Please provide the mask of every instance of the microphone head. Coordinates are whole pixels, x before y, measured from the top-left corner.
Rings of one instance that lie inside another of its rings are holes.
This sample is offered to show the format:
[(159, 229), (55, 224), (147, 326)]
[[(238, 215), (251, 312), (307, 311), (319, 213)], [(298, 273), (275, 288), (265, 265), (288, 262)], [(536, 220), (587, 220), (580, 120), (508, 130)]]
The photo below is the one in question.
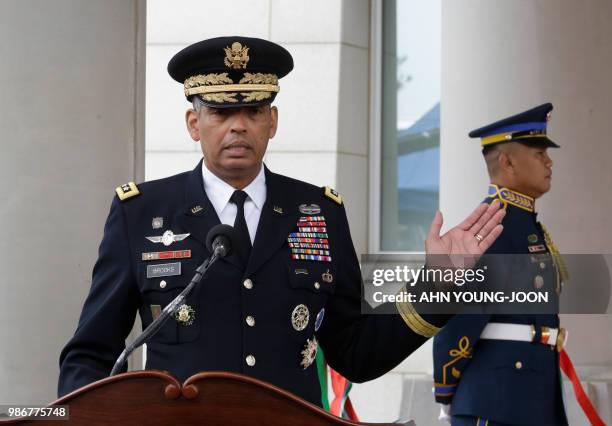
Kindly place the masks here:
[(229, 253), (232, 247), (237, 240), (235, 229), (232, 226), (224, 224), (220, 224), (213, 227), (208, 233), (206, 239), (206, 246), (209, 252), (213, 253), (218, 245), (224, 245), (224, 250), (219, 254), (221, 258)]

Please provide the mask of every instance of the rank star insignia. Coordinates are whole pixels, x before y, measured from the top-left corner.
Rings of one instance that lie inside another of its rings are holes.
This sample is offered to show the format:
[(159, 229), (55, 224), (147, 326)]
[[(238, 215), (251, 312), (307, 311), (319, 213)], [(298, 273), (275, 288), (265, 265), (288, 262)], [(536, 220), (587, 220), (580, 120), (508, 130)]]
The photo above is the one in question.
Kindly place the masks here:
[(291, 320), (293, 328), (297, 331), (303, 331), (307, 327), (309, 320), (309, 311), (306, 305), (300, 304), (295, 307), (291, 315)]
[(184, 326), (188, 326), (193, 324), (195, 317), (195, 310), (190, 306), (186, 304), (182, 304), (179, 308), (175, 314), (175, 318), (177, 322)]
[(175, 234), (170, 230), (166, 230), (162, 236), (150, 236), (144, 237), (148, 240), (154, 243), (162, 243), (166, 246), (170, 246), (174, 242), (178, 241), (182, 241), (190, 235), (189, 233), (181, 234)]
[(241, 69), (246, 69), (248, 63), (250, 59), (249, 55), (248, 57), (249, 48), (245, 46), (244, 47), (238, 42), (233, 42), (230, 49), (230, 47), (224, 47), (225, 54), (224, 63), (229, 68), (238, 70)]
[(122, 201), (124, 201), (132, 197), (139, 195), (140, 193), (137, 187), (134, 182), (130, 182), (117, 187), (115, 190), (119, 199)]
[(312, 339), (307, 339), (304, 348), (301, 353), (302, 357), (302, 360), (300, 364), (304, 370), (308, 368), (311, 364), (312, 365), (316, 357), (318, 349), (318, 344), (317, 340), (314, 335)]
[(342, 204), (342, 198), (339, 193), (330, 187), (325, 186), (324, 191), (325, 196), (326, 196), (338, 204)]

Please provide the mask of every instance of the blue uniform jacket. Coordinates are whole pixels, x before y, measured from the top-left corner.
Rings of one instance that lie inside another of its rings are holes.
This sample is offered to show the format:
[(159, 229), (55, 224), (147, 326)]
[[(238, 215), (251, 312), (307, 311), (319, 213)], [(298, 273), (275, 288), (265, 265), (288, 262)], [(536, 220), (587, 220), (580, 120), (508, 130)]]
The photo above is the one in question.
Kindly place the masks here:
[[(451, 415), (479, 417), (506, 424), (521, 425), (560, 425), (567, 424), (561, 393), (558, 354), (551, 346), (539, 343), (478, 339), (487, 322), (496, 322), (535, 325), (537, 342), (541, 338), (541, 326), (559, 328), (558, 316), (554, 314), (482, 314), (456, 315), (434, 339), (433, 353), (434, 357), (435, 398), (438, 403), (451, 404)], [(502, 234), (488, 250), (486, 254), (520, 254), (524, 256), (504, 257), (503, 265), (497, 265), (497, 272), (493, 275), (504, 288), (531, 291), (546, 290), (555, 295), (560, 291), (559, 276), (542, 228), (533, 209), (535, 200), (518, 193), (492, 185), (486, 203), (498, 199), (504, 204), (507, 213), (503, 220), (504, 229)]]
[[(266, 168), (267, 199), (262, 211), (250, 259), (245, 265), (233, 254), (214, 265), (186, 302), (196, 313), (193, 323), (186, 326), (171, 318), (147, 345), (147, 369), (167, 370), (181, 380), (201, 371), (220, 370), (241, 373), (272, 383), (316, 404), (322, 404), (315, 362), (304, 369), (306, 344), (316, 336), (329, 364), (351, 381), (360, 382), (376, 378), (393, 368), (428, 338), (411, 329), (401, 315), (361, 315), (361, 275), (344, 208), (339, 198), (325, 194), (322, 188), (272, 173)], [(93, 273), (91, 289), (85, 302), (75, 334), (61, 352), (58, 394), (62, 395), (108, 375), (121, 351), (138, 311), (144, 327), (151, 324), (154, 306), (164, 307), (190, 282), (196, 267), (210, 254), (205, 247), (206, 232), (220, 222), (204, 191), (200, 163), (193, 171), (138, 185), (139, 195), (120, 201), (117, 197), (113, 200)], [(317, 204), (326, 221), (331, 261), (292, 260), (287, 239), (289, 234), (298, 231), (299, 207), (303, 204)], [(147, 265), (181, 262), (181, 275), (147, 278)], [(143, 260), (143, 254), (165, 250), (191, 250), (190, 258), (167, 260)], [(170, 229), (174, 234), (189, 233), (188, 237), (169, 246), (149, 241), (144, 237), (160, 235)], [(303, 330), (297, 330), (292, 323), (292, 315), (297, 305), (306, 305), (309, 319)], [(448, 318), (423, 315), (424, 319), (439, 327)], [(322, 325), (315, 334), (315, 319), (324, 307)], [(152, 218), (163, 218), (163, 228), (152, 230)], [(251, 365), (246, 361), (251, 354)]]

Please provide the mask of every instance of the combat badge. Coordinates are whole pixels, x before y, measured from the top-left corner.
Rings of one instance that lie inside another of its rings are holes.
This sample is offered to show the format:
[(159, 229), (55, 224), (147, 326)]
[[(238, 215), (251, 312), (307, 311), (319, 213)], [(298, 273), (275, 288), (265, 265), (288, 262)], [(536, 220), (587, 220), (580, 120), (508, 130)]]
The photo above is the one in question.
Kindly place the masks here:
[(175, 318), (177, 322), (184, 326), (189, 326), (193, 324), (195, 317), (195, 310), (190, 306), (186, 304), (182, 304), (179, 308), (175, 314)]
[(293, 328), (297, 331), (303, 331), (307, 327), (309, 320), (309, 311), (306, 305), (300, 304), (295, 307), (291, 315), (291, 320)]
[(312, 340), (308, 339), (305, 344), (304, 348), (301, 353), (302, 355), (302, 360), (300, 364), (304, 370), (308, 368), (315, 361), (318, 349), (318, 344), (317, 340), (315, 336), (313, 336)]
[(302, 203), (299, 207), (299, 212), (303, 214), (310, 215), (316, 215), (320, 213), (321, 211), (320, 207), (316, 204), (311, 204), (307, 205)]
[(148, 240), (154, 243), (162, 243), (166, 246), (170, 246), (173, 242), (182, 241), (190, 235), (189, 233), (181, 234), (175, 234), (170, 230), (166, 230), (162, 236), (152, 236), (144, 237)]

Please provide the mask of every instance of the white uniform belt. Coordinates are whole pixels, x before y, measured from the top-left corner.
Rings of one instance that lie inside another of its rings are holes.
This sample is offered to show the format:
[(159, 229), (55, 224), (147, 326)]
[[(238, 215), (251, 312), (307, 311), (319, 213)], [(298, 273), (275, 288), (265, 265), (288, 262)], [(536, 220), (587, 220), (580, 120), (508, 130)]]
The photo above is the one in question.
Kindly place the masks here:
[[(536, 336), (536, 328), (532, 325), (507, 323), (499, 323), (491, 322), (486, 325), (480, 336), (481, 339), (499, 340), (533, 342)], [(562, 350), (567, 340), (567, 332), (564, 328), (556, 329), (558, 328), (541, 327), (541, 335), (539, 343), (546, 344), (557, 348), (558, 352)]]

